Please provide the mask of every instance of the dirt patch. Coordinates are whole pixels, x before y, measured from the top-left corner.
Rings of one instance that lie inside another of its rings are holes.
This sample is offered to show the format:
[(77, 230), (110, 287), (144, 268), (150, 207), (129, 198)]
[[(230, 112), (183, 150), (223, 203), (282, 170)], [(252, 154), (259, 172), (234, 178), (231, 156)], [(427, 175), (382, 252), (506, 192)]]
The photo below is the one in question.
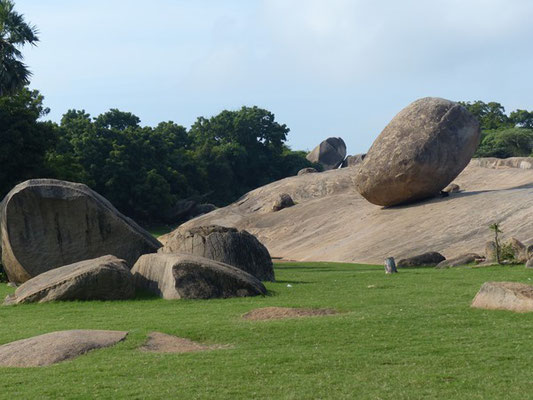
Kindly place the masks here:
[(277, 307), (266, 307), (264, 308), (256, 309), (244, 314), (242, 318), (248, 320), (267, 320), (276, 319), (295, 318), (319, 316), (333, 315), (339, 313), (333, 309), (317, 309), (299, 308)]
[(153, 332), (148, 335), (148, 339), (144, 345), (140, 347), (141, 351), (160, 353), (185, 353), (203, 351), (225, 348), (229, 346), (213, 345), (209, 346), (198, 343), (188, 339), (166, 334), (159, 332)]

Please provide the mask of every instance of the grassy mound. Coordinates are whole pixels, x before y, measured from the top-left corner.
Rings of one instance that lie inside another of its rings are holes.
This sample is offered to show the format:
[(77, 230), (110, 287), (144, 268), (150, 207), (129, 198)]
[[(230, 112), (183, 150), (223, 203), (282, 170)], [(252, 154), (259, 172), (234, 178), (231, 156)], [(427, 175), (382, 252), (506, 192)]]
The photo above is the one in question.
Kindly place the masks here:
[[(526, 314), (470, 309), (470, 303), (483, 282), (504, 280), (533, 283), (533, 271), (518, 267), (467, 268), (446, 270), (411, 269), (386, 277), (382, 267), (364, 265), (321, 263), (284, 264), (276, 266), (277, 283), (267, 283), (271, 296), (220, 300), (170, 301), (147, 297), (132, 301), (35, 304), (0, 308), (0, 344), (52, 331), (71, 329), (130, 330), (127, 340), (112, 348), (92, 352), (75, 360), (44, 368), (20, 369), (2, 369), (2, 398), (213, 398), (222, 399), (279, 398), (308, 399), (313, 398), (450, 399), (526, 398), (531, 390), (532, 375), (530, 366), (533, 355), (533, 313)], [(222, 344), (230, 347), (223, 350), (181, 354), (155, 354), (137, 351), (153, 330), (192, 340), (205, 345)], [(264, 307), (332, 308), (340, 314), (320, 317), (259, 321), (242, 320), (242, 315), (254, 309)], [(3, 283), (0, 287), (0, 297), (14, 291)]]

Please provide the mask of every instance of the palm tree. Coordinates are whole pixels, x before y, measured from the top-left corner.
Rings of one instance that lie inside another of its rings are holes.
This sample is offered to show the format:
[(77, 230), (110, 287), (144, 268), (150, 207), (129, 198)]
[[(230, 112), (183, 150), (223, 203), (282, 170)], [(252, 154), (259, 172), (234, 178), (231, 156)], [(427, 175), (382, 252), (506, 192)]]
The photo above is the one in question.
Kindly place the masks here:
[(31, 73), (23, 62), (23, 56), (19, 48), (28, 43), (34, 46), (38, 41), (38, 32), (35, 26), (30, 25), (24, 21), (23, 15), (14, 11), (14, 3), (10, 0), (0, 0), (0, 96), (12, 94), (24, 86), (28, 84)]

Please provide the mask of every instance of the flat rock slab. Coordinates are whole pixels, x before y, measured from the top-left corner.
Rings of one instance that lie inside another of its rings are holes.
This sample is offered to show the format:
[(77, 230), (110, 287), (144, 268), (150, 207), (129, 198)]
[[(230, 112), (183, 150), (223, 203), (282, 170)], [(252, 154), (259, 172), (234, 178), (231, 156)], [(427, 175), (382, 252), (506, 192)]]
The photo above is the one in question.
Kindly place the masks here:
[(255, 309), (243, 315), (242, 318), (248, 320), (269, 320), (276, 319), (295, 318), (308, 317), (332, 315), (339, 313), (333, 309), (321, 309), (299, 308), (275, 307), (266, 307), (264, 308)]
[(10, 282), (22, 283), (46, 271), (69, 264), (110, 254), (125, 260), (131, 268), (140, 255), (157, 251), (161, 244), (146, 231), (129, 218), (123, 215), (106, 199), (85, 185), (52, 179), (36, 179), (24, 182), (14, 187), (6, 196), (1, 204), (0, 211), (2, 251), (2, 261)]
[(507, 310), (517, 312), (528, 312), (533, 311), (533, 286), (516, 282), (485, 282), (482, 286), (473, 301), (471, 306), (475, 308), (498, 310)]
[(133, 298), (135, 294), (135, 287), (132, 275), (125, 261), (109, 255), (97, 258), (83, 261), (47, 271), (27, 281), (16, 289), (15, 293), (6, 297), (3, 305), (8, 305), (25, 303), (73, 300), (123, 300)]
[(257, 278), (240, 269), (217, 261), (189, 254), (165, 254), (160, 253), (141, 256), (132, 270), (135, 284), (138, 289), (149, 291), (165, 299), (201, 299), (239, 297), (262, 295), (267, 293), (266, 288)]
[(69, 330), (49, 333), (5, 344), (0, 347), (0, 366), (5, 367), (31, 367), (46, 366), (75, 358), (92, 350), (113, 346), (126, 338), (128, 332), (124, 331), (88, 330)]
[(148, 335), (148, 339), (144, 345), (139, 349), (142, 351), (158, 353), (186, 353), (220, 349), (227, 348), (227, 346), (215, 345), (204, 345), (185, 338), (182, 338), (158, 332), (153, 332)]

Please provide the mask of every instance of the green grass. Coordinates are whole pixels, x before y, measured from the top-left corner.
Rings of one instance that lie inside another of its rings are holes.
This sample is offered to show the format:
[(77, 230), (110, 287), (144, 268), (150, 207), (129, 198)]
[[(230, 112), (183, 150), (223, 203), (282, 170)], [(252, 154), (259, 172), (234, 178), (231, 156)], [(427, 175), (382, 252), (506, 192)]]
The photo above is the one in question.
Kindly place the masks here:
[[(127, 340), (112, 348), (95, 351), (74, 360), (48, 367), (24, 369), (1, 368), (0, 398), (31, 398), (188, 399), (202, 398), (225, 399), (355, 399), (524, 399), (533, 397), (533, 313), (528, 314), (470, 309), (470, 303), (483, 281), (504, 280), (533, 283), (533, 272), (521, 266), (438, 270), (432, 269), (410, 269), (391, 276), (384, 275), (383, 267), (329, 263), (277, 264), (276, 271), (278, 282), (266, 284), (272, 295), (264, 297), (200, 301), (168, 301), (150, 298), (120, 302), (84, 302), (24, 305), (0, 308), (0, 344), (56, 330), (71, 329), (113, 329), (130, 331)], [(178, 354), (147, 354), (136, 350), (150, 331), (160, 331), (211, 344), (230, 344), (233, 348), (200, 353)], [(272, 321), (242, 321), (239, 316), (252, 309), (267, 306), (325, 307), (338, 309), (342, 314), (333, 316)], [(0, 295), (4, 296), (13, 290), (1, 284)]]

